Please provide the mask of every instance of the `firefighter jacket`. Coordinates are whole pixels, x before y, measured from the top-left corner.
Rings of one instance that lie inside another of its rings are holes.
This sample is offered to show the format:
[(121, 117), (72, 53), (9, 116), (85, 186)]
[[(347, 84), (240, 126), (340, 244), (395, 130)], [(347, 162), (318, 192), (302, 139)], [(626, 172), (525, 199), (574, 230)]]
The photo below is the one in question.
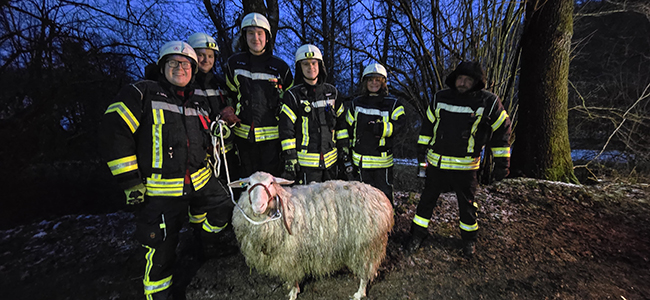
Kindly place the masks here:
[[(205, 73), (199, 71), (195, 76), (196, 89), (194, 91), (195, 96), (202, 98), (208, 103), (210, 108), (209, 115), (211, 120), (218, 120), (221, 110), (227, 106), (231, 105), (226, 86), (225, 81), (211, 72)], [(233, 144), (232, 139), (228, 139), (225, 144), (225, 151), (228, 152), (233, 149)]]
[(399, 132), (405, 121), (405, 110), (402, 104), (393, 96), (389, 94), (368, 94), (370, 95), (359, 96), (352, 100), (346, 114), (346, 121), (351, 141), (350, 145), (352, 149), (352, 159), (354, 164), (361, 168), (387, 168), (393, 166), (393, 156), (392, 149), (394, 132)]
[(103, 123), (100, 127), (101, 151), (111, 171), (122, 188), (126, 189), (143, 182), (147, 188), (146, 195), (151, 196), (182, 196), (184, 184), (191, 184), (196, 191), (204, 187), (211, 177), (211, 172), (207, 165), (207, 150), (210, 145), (208, 110), (209, 106), (205, 99), (194, 95), (194, 87), (188, 88), (174, 87), (163, 78), (158, 82), (146, 80), (137, 82), (123, 88), (118, 94), (103, 116)]
[(288, 65), (284, 61), (268, 52), (257, 57), (249, 52), (242, 52), (231, 56), (228, 60), (226, 68), (226, 83), (235, 104), (235, 112), (241, 120), (241, 125), (233, 128), (235, 135), (241, 138), (256, 142), (279, 139), (278, 124), (278, 117), (281, 107), (281, 98), (284, 92), (293, 85), (293, 77)]
[(482, 89), (461, 93), (452, 88), (443, 90), (437, 93), (427, 109), (419, 138), (418, 144), (427, 146), (427, 162), (436, 168), (451, 170), (479, 170), (481, 152), (486, 145), (494, 156), (495, 168), (509, 168), (511, 121), (501, 102), (496, 95)]
[(195, 76), (195, 82), (197, 86), (194, 92), (196, 96), (203, 97), (210, 107), (210, 115), (211, 119), (216, 120), (218, 115), (222, 109), (231, 104), (228, 98), (227, 88), (224, 80), (211, 72), (205, 73), (199, 71)]
[(338, 91), (333, 85), (326, 83), (320, 83), (314, 86), (303, 83), (289, 89), (283, 96), (283, 103), (279, 123), (280, 136), (283, 153), (289, 153), (286, 158), (294, 158), (297, 153), (298, 164), (302, 167), (325, 169), (330, 168), (337, 160), (336, 135), (336, 129), (342, 127), (344, 108), (338, 97)]

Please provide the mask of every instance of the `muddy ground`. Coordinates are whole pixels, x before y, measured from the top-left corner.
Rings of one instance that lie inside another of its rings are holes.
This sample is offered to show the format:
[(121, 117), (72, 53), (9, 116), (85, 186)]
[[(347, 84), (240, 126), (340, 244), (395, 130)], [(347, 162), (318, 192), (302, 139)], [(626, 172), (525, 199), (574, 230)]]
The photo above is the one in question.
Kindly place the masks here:
[[(482, 187), (479, 192), (480, 216), (480, 237), (475, 258), (469, 261), (461, 256), (456, 203), (454, 194), (443, 194), (430, 225), (430, 236), (416, 253), (407, 256), (403, 248), (419, 194), (397, 192), (396, 224), (390, 237), (386, 258), (378, 276), (368, 289), (368, 299), (650, 299), (650, 187), (646, 184), (631, 185), (604, 183), (594, 186), (580, 186), (525, 179), (507, 179), (502, 182)], [(141, 299), (141, 266), (139, 246), (131, 237), (135, 228), (131, 214), (126, 211), (103, 215), (71, 215), (0, 231), (0, 299)], [(238, 253), (201, 262), (193, 246), (191, 230), (185, 228), (179, 248), (178, 271), (174, 278), (176, 299), (286, 299), (287, 290), (279, 279), (263, 276), (246, 266), (243, 256)], [(298, 299), (346, 299), (356, 291), (359, 281), (345, 269), (323, 279), (308, 279), (303, 282)], [(230, 230), (225, 233), (224, 242), (235, 247), (234, 233)]]

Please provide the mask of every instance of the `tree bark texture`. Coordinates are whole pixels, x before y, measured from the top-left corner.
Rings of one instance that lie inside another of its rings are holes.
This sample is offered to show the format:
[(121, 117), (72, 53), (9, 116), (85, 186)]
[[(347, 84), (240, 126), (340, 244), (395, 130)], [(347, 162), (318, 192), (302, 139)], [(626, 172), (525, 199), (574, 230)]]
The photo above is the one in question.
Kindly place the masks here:
[(531, 0), (526, 3), (526, 11), (524, 32), (522, 37), (521, 70), (519, 93), (519, 106), (520, 110), (512, 156), (512, 170), (516, 175), (558, 181), (578, 183), (574, 173), (568, 134), (568, 78), (571, 40), (573, 32), (573, 0)]

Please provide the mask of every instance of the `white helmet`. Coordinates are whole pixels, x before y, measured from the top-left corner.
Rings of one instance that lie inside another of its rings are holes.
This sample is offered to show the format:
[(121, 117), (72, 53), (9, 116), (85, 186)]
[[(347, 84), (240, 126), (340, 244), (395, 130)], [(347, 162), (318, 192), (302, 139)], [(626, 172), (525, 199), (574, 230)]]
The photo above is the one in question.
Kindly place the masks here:
[(219, 51), (219, 48), (214, 38), (206, 33), (197, 32), (193, 34), (189, 37), (187, 42), (192, 48), (197, 49), (210, 49), (215, 51)]
[(374, 74), (378, 74), (383, 76), (387, 79), (387, 72), (385, 68), (385, 67), (380, 64), (376, 63), (373, 63), (369, 65), (364, 69), (362, 77), (364, 77), (367, 75)]
[(301, 46), (297, 49), (295, 56), (295, 63), (297, 63), (302, 60), (307, 59), (316, 59), (322, 61), (323, 57), (321, 51), (314, 45), (310, 44), (306, 44)]
[(164, 56), (175, 54), (185, 56), (191, 59), (192, 65), (196, 65), (198, 60), (195, 52), (193, 48), (188, 44), (184, 42), (180, 41), (171, 41), (164, 44), (160, 49), (157, 64), (160, 64), (161, 60)]
[(265, 29), (268, 33), (271, 38), (271, 27), (269, 22), (267, 18), (261, 14), (259, 13), (248, 13), (243, 19), (241, 23), (241, 29), (243, 30), (247, 27), (252, 27), (250, 26), (259, 27)]

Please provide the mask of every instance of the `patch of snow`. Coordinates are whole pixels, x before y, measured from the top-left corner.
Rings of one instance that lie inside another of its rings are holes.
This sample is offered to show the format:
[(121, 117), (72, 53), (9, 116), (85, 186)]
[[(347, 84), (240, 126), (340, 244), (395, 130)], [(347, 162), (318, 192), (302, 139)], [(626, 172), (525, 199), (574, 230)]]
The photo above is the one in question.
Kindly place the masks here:
[(48, 233), (42, 231), (38, 233), (33, 236), (32, 238), (40, 238), (46, 236), (47, 234)]

